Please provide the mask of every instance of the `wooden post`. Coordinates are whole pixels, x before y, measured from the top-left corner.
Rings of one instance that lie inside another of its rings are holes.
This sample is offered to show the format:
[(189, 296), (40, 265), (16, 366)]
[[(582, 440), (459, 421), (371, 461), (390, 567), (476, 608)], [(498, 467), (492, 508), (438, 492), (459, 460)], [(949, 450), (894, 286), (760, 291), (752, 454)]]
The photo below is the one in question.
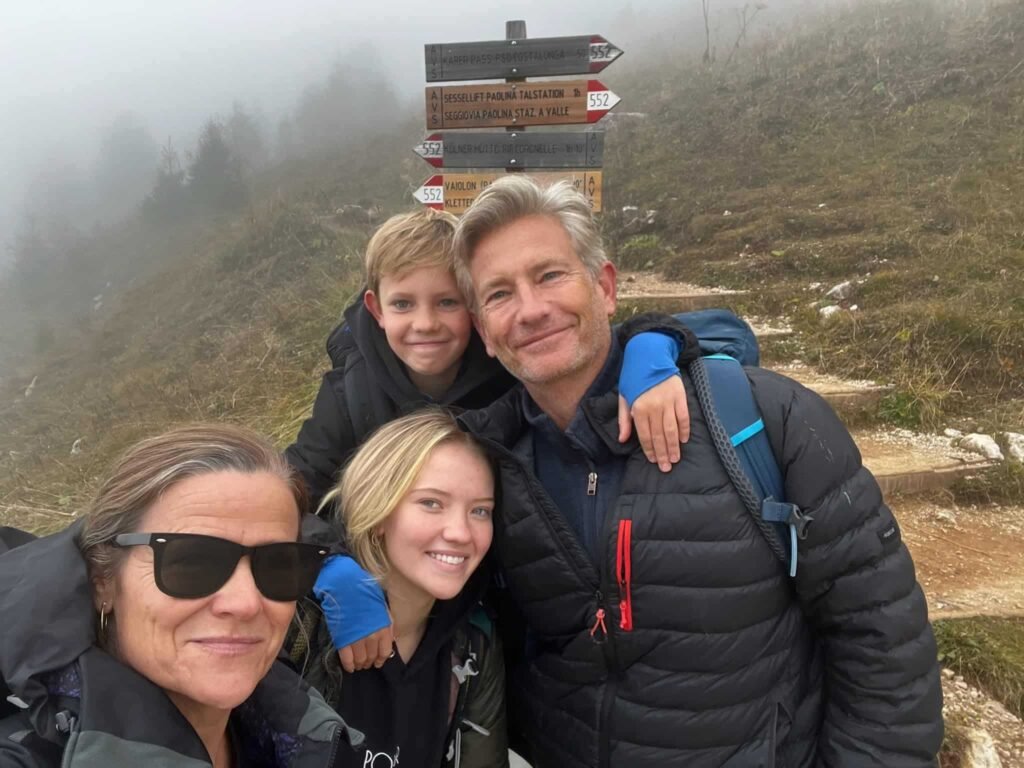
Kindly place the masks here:
[[(505, 25), (506, 29), (506, 33), (505, 40), (514, 41), (527, 38), (527, 29), (525, 20), (507, 20)], [(526, 82), (526, 77), (520, 77), (516, 78), (507, 78), (506, 83), (519, 83)], [(512, 133), (524, 130), (523, 128), (511, 127), (506, 127), (506, 132)], [(526, 169), (520, 168), (508, 168), (506, 172), (513, 173), (517, 173), (522, 172)]]

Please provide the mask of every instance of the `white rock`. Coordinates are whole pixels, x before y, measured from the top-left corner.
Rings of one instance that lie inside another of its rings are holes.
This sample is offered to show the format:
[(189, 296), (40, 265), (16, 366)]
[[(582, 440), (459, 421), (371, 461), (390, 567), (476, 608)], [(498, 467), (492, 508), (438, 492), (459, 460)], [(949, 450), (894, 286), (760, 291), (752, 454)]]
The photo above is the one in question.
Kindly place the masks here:
[(996, 442), (991, 436), (979, 433), (972, 433), (961, 439), (959, 446), (964, 449), (984, 456), (989, 459), (998, 460), (1003, 460), (1003, 455), (1001, 450)]
[(839, 300), (844, 300), (850, 297), (853, 291), (853, 283), (850, 281), (846, 281), (832, 287), (826, 294), (827, 297)]
[(630, 205), (626, 205), (621, 208), (621, 212), (624, 213), (635, 212), (639, 211), (638, 206)]
[(1007, 432), (1003, 435), (1008, 445), (1008, 451), (1011, 458), (1017, 462), (1024, 463), (1024, 434)]
[(943, 433), (947, 437), (953, 439), (964, 437), (961, 431), (951, 428), (946, 428)]
[(821, 203), (817, 205), (818, 209), (823, 209), (827, 207), (827, 204), (825, 203)]
[(81, 446), (84, 438), (79, 438), (74, 441), (71, 449), (70, 454), (74, 456), (75, 455), (79, 455), (81, 452)]
[(829, 320), (833, 318), (842, 311), (840, 307), (833, 305), (826, 306), (819, 309), (819, 314), (822, 320)]
[(849, 307), (850, 311), (854, 312), (859, 310), (859, 306), (855, 304)]
[(955, 526), (957, 522), (956, 516), (952, 510), (946, 509), (940, 509), (935, 512), (935, 517), (940, 520)]
[(1002, 763), (991, 736), (987, 731), (977, 728), (971, 728), (964, 733), (967, 743), (962, 764), (963, 768), (1002, 768)]
[(37, 382), (39, 376), (35, 376), (30, 383), (26, 389), (24, 395), (26, 399), (31, 396), (33, 392)]
[(725, 210), (723, 214), (723, 216), (727, 217), (732, 215), (732, 212), (729, 210)]
[(813, 282), (808, 286), (808, 290), (819, 290), (822, 286), (823, 284), (819, 282)]

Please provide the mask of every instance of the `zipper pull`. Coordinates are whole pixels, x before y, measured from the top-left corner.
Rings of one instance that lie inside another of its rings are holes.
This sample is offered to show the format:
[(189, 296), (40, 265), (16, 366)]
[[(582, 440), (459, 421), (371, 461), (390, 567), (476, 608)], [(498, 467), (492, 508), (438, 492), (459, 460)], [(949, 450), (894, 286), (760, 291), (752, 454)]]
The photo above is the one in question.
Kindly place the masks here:
[(587, 496), (596, 496), (597, 490), (598, 476), (596, 472), (590, 472), (588, 476), (587, 489)]
[[(605, 610), (602, 608), (598, 608), (595, 615), (596, 620), (590, 631), (590, 635), (599, 642), (602, 642), (607, 636), (607, 628), (605, 622)], [(596, 637), (596, 634), (600, 628), (603, 636), (600, 638)]]

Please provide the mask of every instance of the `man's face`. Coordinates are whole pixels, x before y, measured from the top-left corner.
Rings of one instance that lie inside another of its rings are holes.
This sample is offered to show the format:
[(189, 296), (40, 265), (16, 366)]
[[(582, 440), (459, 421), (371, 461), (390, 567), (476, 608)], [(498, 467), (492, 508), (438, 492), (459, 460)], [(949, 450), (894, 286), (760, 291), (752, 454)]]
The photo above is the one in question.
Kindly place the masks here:
[(546, 216), (529, 216), (513, 222), (483, 237), (474, 249), (469, 266), (477, 305), (475, 322), (489, 354), (499, 360), (517, 379), (528, 385), (549, 386), (578, 376), (589, 383), (601, 371), (610, 342), (609, 318), (615, 308), (615, 268), (606, 261), (596, 278), (588, 271), (575, 252), (568, 234), (557, 220)]

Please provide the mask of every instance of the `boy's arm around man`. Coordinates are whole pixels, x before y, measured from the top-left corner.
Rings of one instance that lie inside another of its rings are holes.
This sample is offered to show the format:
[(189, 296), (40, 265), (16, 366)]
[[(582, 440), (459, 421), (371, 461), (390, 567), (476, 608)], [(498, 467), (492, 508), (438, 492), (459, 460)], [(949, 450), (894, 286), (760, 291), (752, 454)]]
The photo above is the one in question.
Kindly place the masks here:
[(790, 380), (759, 368), (747, 371), (785, 481), (786, 500), (814, 518), (799, 548), (799, 565), (794, 585), (799, 601), (822, 646), (825, 660), (825, 707), (818, 747), (818, 763), (829, 768), (931, 766), (942, 742), (942, 696), (935, 640), (928, 620), (926, 601), (893, 514), (884, 502), (876, 480), (862, 464), (860, 454), (848, 431), (823, 398)]

